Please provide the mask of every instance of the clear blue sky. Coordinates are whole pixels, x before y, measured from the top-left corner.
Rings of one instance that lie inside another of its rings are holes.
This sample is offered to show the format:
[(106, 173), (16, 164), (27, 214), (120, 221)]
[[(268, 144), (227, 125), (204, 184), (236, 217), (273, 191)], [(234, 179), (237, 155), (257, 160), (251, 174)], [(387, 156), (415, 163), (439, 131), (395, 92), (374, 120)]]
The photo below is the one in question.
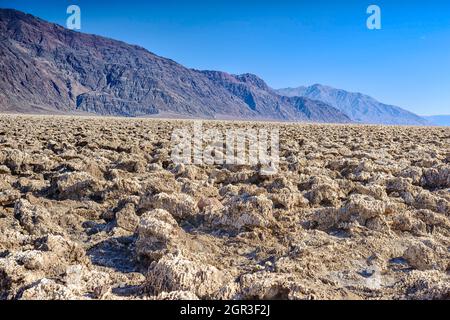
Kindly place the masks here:
[[(128, 1), (48, 0), (0, 0), (0, 7), (15, 8), (38, 16), (44, 19), (64, 25), (67, 16), (66, 9), (69, 4), (79, 4), (82, 14), (82, 32), (97, 34), (140, 45), (157, 54), (170, 58), (191, 68), (220, 70), (238, 74), (248, 72), (259, 75), (275, 88), (290, 87), (320, 83), (348, 90), (366, 93), (383, 102), (401, 106), (419, 114), (450, 114), (450, 0), (409, 1), (393, 0), (290, 1), (240, 0), (178, 1), (170, 0)], [(366, 9), (371, 4), (378, 4), (382, 10), (382, 30), (371, 31), (366, 28)]]

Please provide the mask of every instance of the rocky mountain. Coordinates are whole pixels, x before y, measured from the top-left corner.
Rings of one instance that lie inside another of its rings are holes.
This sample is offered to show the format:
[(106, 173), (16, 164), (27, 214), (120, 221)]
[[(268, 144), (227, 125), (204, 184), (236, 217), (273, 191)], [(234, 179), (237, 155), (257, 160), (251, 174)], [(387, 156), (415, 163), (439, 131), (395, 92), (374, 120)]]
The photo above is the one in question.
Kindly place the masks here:
[(432, 125), (441, 126), (450, 126), (450, 115), (438, 115), (434, 116), (421, 116), (424, 118), (429, 121)]
[(386, 124), (411, 125), (426, 125), (430, 123), (427, 120), (399, 107), (382, 103), (369, 96), (359, 93), (354, 93), (326, 86), (317, 84), (307, 87), (289, 88), (277, 90), (280, 95), (292, 97), (298, 96), (321, 101), (334, 107), (345, 113), (355, 122), (367, 123)]
[(156, 55), (140, 47), (94, 35), (90, 35), (72, 31), (16, 10), (0, 9), (0, 57), (0, 112), (66, 113), (87, 112), (101, 115), (144, 116), (150, 115), (184, 117), (240, 119), (259, 119), (326, 122), (350, 122), (349, 117), (333, 107), (311, 99), (294, 99), (283, 97), (273, 90), (261, 79), (252, 74), (234, 75), (216, 71), (201, 71), (189, 69), (173, 61)]

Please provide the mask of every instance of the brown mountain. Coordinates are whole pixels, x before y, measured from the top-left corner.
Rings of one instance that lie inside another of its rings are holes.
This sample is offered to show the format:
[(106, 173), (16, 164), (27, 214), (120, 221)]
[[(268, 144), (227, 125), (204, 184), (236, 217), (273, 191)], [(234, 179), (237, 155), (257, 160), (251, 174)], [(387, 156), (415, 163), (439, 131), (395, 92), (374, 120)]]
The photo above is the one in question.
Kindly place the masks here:
[(94, 35), (90, 35), (72, 31), (16, 10), (0, 9), (0, 108), (0, 112), (49, 113), (65, 113), (86, 112), (104, 115), (136, 116), (159, 115), (187, 116), (205, 118), (261, 119), (330, 122), (350, 122), (349, 118), (339, 110), (323, 103), (305, 98), (287, 98), (279, 95), (257, 76), (248, 74), (238, 76), (216, 71), (201, 71), (189, 69), (171, 60), (160, 57), (140, 47)]

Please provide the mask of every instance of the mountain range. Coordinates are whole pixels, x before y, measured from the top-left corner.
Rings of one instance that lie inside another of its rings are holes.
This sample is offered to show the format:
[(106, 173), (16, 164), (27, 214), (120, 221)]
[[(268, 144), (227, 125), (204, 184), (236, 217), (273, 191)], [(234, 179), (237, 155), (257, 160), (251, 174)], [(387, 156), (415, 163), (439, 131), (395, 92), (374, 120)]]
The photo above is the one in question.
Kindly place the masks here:
[(119, 116), (161, 116), (215, 119), (245, 119), (342, 123), (355, 122), (394, 124), (427, 124), (426, 120), (400, 108), (382, 104), (367, 96), (348, 92), (318, 85), (293, 89), (273, 90), (260, 78), (252, 74), (234, 75), (219, 71), (202, 71), (187, 68), (173, 61), (154, 54), (141, 47), (98, 36), (75, 32), (25, 13), (10, 9), (0, 9), (0, 112), (29, 113), (84, 113)]
[(295, 88), (277, 89), (278, 93), (284, 96), (299, 96), (321, 101), (330, 105), (338, 109), (346, 114), (355, 122), (375, 124), (421, 125), (426, 125), (430, 124), (427, 120), (413, 113), (396, 106), (384, 104), (369, 96), (359, 93), (354, 93), (318, 84), (310, 86), (303, 86)]
[(141, 116), (155, 115), (206, 118), (283, 120), (325, 122), (350, 122), (348, 116), (331, 106), (305, 98), (289, 98), (280, 96), (261, 79), (251, 74), (231, 75), (224, 72), (191, 70), (173, 61), (156, 55), (140, 47), (98, 36), (75, 32), (18, 11), (5, 9), (0, 11), (0, 51), (2, 62), (0, 66), (0, 109), (5, 112), (26, 112), (63, 113), (86, 112), (102, 115)]

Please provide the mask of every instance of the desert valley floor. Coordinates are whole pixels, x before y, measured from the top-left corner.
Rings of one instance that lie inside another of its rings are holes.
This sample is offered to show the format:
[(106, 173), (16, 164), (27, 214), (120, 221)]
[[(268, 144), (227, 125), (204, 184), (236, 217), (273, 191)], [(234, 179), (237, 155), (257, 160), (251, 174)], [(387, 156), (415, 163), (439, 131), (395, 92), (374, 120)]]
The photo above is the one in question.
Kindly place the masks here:
[(450, 128), (254, 123), (204, 122), (204, 126), (222, 129), (236, 127), (280, 127), (280, 171), (272, 176), (262, 175), (258, 167), (242, 166), (174, 165), (170, 159), (172, 128), (189, 125), (189, 121), (108, 118), (0, 115), (0, 299), (450, 299)]

